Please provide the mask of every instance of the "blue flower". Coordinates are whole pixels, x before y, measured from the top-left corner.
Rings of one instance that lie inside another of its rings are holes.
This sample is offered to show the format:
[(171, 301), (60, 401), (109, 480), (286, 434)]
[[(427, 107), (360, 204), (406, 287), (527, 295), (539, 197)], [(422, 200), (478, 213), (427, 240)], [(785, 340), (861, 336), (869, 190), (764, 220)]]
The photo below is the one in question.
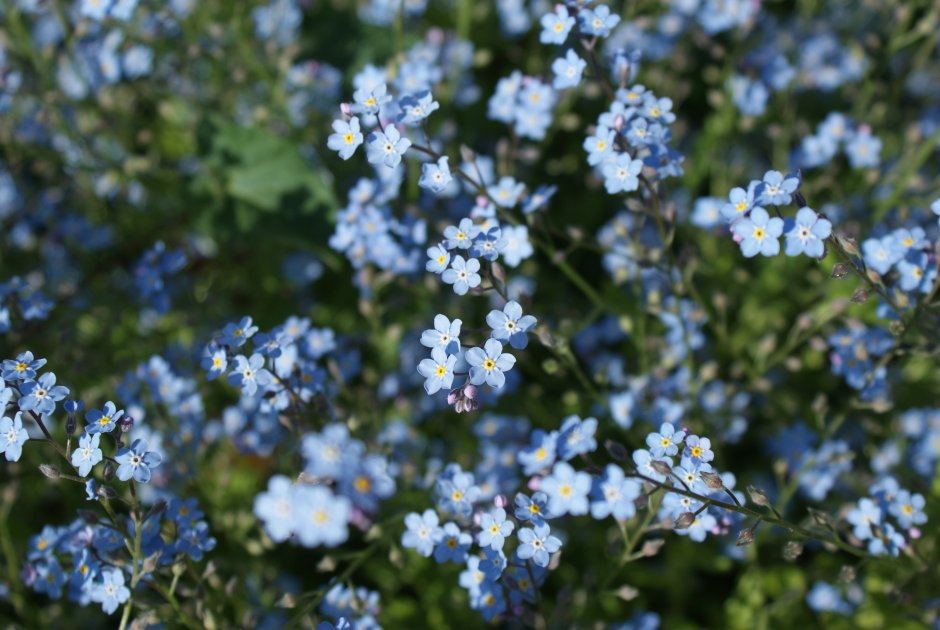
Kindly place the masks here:
[(231, 385), (240, 387), (243, 393), (249, 396), (254, 396), (259, 387), (266, 388), (274, 382), (274, 376), (264, 367), (264, 357), (258, 353), (254, 353), (250, 358), (240, 355), (234, 358), (234, 366), (228, 377), (228, 381)]
[(940, 224), (940, 198), (931, 203), (930, 208), (933, 213), (938, 215), (938, 224)]
[(638, 176), (642, 170), (643, 164), (642, 160), (634, 159), (627, 153), (620, 153), (604, 161), (601, 168), (605, 179), (605, 188), (609, 194), (638, 190), (639, 182)]
[(417, 368), (418, 372), (425, 378), (424, 389), (429, 396), (442, 389), (449, 389), (453, 383), (454, 375), (453, 371), (457, 360), (457, 355), (447, 355), (441, 347), (432, 348), (431, 359), (422, 359)]
[(798, 190), (800, 183), (800, 177), (798, 173), (788, 174), (786, 177), (778, 171), (771, 170), (765, 173), (756, 190), (757, 196), (755, 203), (761, 205), (784, 205), (789, 204), (792, 200), (792, 195)]
[(407, 95), (400, 98), (398, 104), (401, 111), (397, 121), (411, 126), (415, 126), (419, 124), (424, 120), (433, 112), (439, 108), (439, 103), (434, 100), (430, 91), (426, 90), (413, 95)]
[(28, 351), (19, 354), (15, 360), (4, 360), (2, 364), (0, 378), (7, 381), (24, 381), (34, 379), (36, 375), (36, 371), (46, 364), (46, 358), (34, 359), (32, 352)]
[(441, 537), (434, 550), (434, 559), (439, 563), (443, 563), (448, 561), (460, 564), (466, 560), (468, 550), (472, 544), (472, 538), (469, 533), (462, 532), (458, 526), (453, 522), (449, 522), (444, 525), (441, 530)]
[(85, 420), (89, 423), (84, 430), (90, 434), (111, 432), (115, 429), (117, 421), (123, 416), (125, 410), (118, 410), (112, 401), (108, 401), (101, 410), (89, 410), (85, 415)]
[(540, 429), (535, 429), (532, 434), (530, 445), (519, 449), (516, 456), (519, 464), (523, 466), (523, 474), (532, 475), (553, 465), (556, 458), (556, 450), (558, 435), (558, 431), (546, 432)]
[[(495, 581), (499, 579), (508, 564), (506, 556), (501, 549), (495, 549), (492, 547), (485, 547), (483, 550), (484, 557), (478, 565), (479, 569), (482, 570), (486, 578), (491, 581)], [(510, 526), (510, 533), (513, 526), (512, 522), (507, 522)]]
[(710, 462), (714, 458), (714, 454), (710, 448), (711, 444), (709, 438), (695, 435), (690, 435), (684, 440), (685, 446), (683, 453), (683, 457), (687, 458), (696, 465), (705, 462)]
[(522, 308), (517, 301), (512, 300), (506, 303), (502, 311), (492, 309), (486, 318), (486, 322), (493, 330), (491, 337), (504, 343), (508, 342), (513, 348), (524, 349), (528, 343), (527, 333), (537, 324), (537, 319), (530, 315), (523, 315)]
[(889, 555), (895, 557), (899, 555), (901, 548), (905, 546), (906, 542), (902, 534), (898, 532), (894, 526), (888, 522), (884, 522), (879, 527), (876, 534), (872, 537), (868, 545), (868, 551), (873, 555)]
[(469, 252), (470, 256), (478, 258), (482, 258), (491, 262), (497, 259), (500, 251), (505, 248), (507, 243), (506, 239), (502, 237), (502, 231), (501, 227), (497, 225), (485, 231), (481, 230), (474, 240)]
[(786, 235), (786, 255), (795, 256), (804, 253), (809, 256), (819, 258), (824, 255), (824, 246), (823, 241), (831, 235), (832, 229), (831, 223), (826, 219), (819, 217), (815, 211), (808, 207), (803, 207), (797, 213), (794, 226)]
[(890, 503), (889, 508), (889, 512), (897, 518), (899, 525), (903, 528), (909, 528), (915, 525), (919, 525), (927, 522), (927, 517), (924, 511), (925, 503), (925, 499), (923, 495), (909, 492), (908, 490), (900, 490)]
[(336, 547), (348, 539), (348, 523), (352, 505), (348, 498), (334, 495), (328, 488), (320, 485), (296, 484), (292, 489), (292, 528), (300, 544), (307, 547), (325, 546)]
[(439, 274), (443, 273), (448, 267), (450, 260), (450, 254), (443, 244), (438, 245), (428, 248), (426, 252), (429, 259), (425, 266), (427, 271)]
[(467, 472), (458, 472), (450, 478), (440, 478), (435, 486), (439, 499), (439, 507), (444, 511), (463, 516), (469, 516), (473, 508), (473, 504), (480, 498), (480, 488), (474, 484), (474, 474)]
[[(538, 187), (535, 191), (524, 200), (522, 210), (524, 214), (529, 214), (547, 206), (552, 197), (557, 192), (558, 187), (554, 185), (543, 185)], [(939, 199), (936, 203), (940, 203)], [(940, 214), (939, 210), (936, 214)]]
[(451, 262), (451, 267), (443, 272), (441, 279), (444, 283), (453, 285), (454, 292), (458, 295), (465, 295), (472, 288), (479, 286), (482, 280), (478, 272), (480, 268), (480, 264), (478, 260), (472, 258), (466, 261), (461, 255), (456, 255)]
[(472, 245), (474, 240), (479, 233), (479, 229), (470, 218), (465, 218), (460, 221), (459, 226), (449, 226), (443, 231), (444, 236), (447, 240), (446, 245), (448, 249), (469, 249)]
[(488, 339), (485, 343), (483, 348), (476, 347), (469, 349), (466, 353), (466, 359), (470, 366), (470, 382), (475, 385), (487, 384), (496, 389), (502, 387), (505, 382), (504, 372), (511, 370), (516, 361), (515, 357), (503, 352), (503, 345), (497, 339)]
[(71, 462), (78, 470), (80, 476), (87, 477), (93, 466), (101, 461), (103, 457), (102, 451), (99, 447), (100, 437), (100, 433), (89, 434), (85, 433), (79, 438), (79, 447), (71, 453)]
[(897, 264), (897, 269), (900, 276), (900, 288), (905, 291), (914, 291), (919, 289), (924, 293), (929, 293), (932, 283), (933, 273), (927, 273), (928, 255), (922, 252), (918, 252), (909, 255)]
[(427, 509), (420, 515), (413, 512), (405, 515), (405, 524), (407, 529), (402, 536), (402, 546), (406, 548), (413, 548), (420, 555), (424, 557), (430, 557), (434, 551), (434, 547), (439, 543), (443, 536), (443, 531), (439, 526), (439, 520), (435, 510)]
[(530, 521), (536, 525), (542, 524), (545, 520), (554, 517), (548, 510), (548, 497), (543, 491), (537, 491), (530, 497), (522, 493), (518, 493), (515, 498), (515, 506), (514, 514), (517, 519), (521, 521)]
[(360, 130), (359, 118), (354, 116), (347, 122), (341, 119), (334, 120), (332, 126), (334, 133), (329, 136), (327, 144), (329, 149), (336, 151), (343, 160), (347, 160), (354, 154), (356, 150), (363, 142), (363, 136)]
[(595, 166), (603, 162), (613, 152), (614, 144), (615, 132), (607, 127), (603, 126), (599, 126), (596, 130), (594, 135), (587, 137), (584, 141), (582, 146), (588, 153), (588, 165)]
[(401, 162), (402, 156), (412, 144), (410, 140), (402, 136), (398, 129), (393, 126), (387, 126), (385, 132), (374, 131), (368, 135), (367, 156), (368, 161), (373, 164), (384, 164), (389, 167), (395, 167)]
[(578, 15), (582, 32), (587, 35), (602, 37), (608, 36), (613, 28), (620, 22), (620, 16), (611, 12), (607, 5), (598, 5), (593, 10), (586, 7), (581, 9)]
[(853, 535), (860, 540), (866, 540), (873, 537), (873, 532), (872, 527), (881, 525), (883, 518), (883, 512), (876, 502), (869, 498), (862, 498), (854, 508), (846, 514), (846, 519), (849, 524), (853, 526)]
[(565, 57), (556, 59), (551, 66), (554, 73), (553, 88), (560, 89), (576, 87), (581, 80), (583, 72), (586, 67), (586, 62), (577, 55), (574, 50), (569, 49)]
[(392, 96), (387, 93), (387, 85), (383, 82), (376, 85), (360, 87), (354, 91), (353, 96), (354, 104), (351, 109), (356, 112), (368, 115), (372, 115), (377, 114), (382, 106), (391, 101)]
[(594, 418), (587, 418), (583, 420), (578, 415), (571, 415), (564, 420), (560, 428), (557, 443), (557, 448), (559, 456), (566, 461), (570, 460), (577, 455), (593, 452), (597, 447), (595, 435), (599, 422)]
[(137, 438), (132, 444), (130, 448), (126, 447), (121, 448), (115, 456), (115, 460), (119, 465), (116, 471), (116, 476), (123, 482), (133, 478), (140, 483), (147, 483), (151, 477), (151, 469), (161, 465), (162, 457), (159, 453), (147, 450), (148, 446), (146, 441)]
[(748, 218), (742, 219), (735, 224), (734, 228), (735, 234), (742, 239), (740, 244), (742, 253), (746, 257), (754, 257), (759, 253), (765, 256), (772, 256), (778, 254), (780, 250), (779, 238), (783, 230), (783, 220), (777, 217), (771, 218), (763, 207), (755, 207), (751, 212)]
[(678, 445), (683, 442), (685, 435), (684, 431), (676, 431), (673, 425), (668, 423), (663, 423), (660, 428), (659, 432), (654, 432), (649, 434), (646, 439), (646, 444), (649, 446), (652, 457), (673, 456), (678, 453)]
[(418, 185), (426, 189), (439, 194), (444, 192), (453, 181), (453, 177), (449, 168), (448, 160), (448, 156), (441, 156), (436, 163), (432, 162), (427, 162), (422, 165), (422, 174), (418, 181)]
[(241, 347), (251, 337), (258, 331), (258, 327), (253, 325), (251, 317), (245, 316), (237, 323), (229, 323), (224, 327), (220, 341), (221, 344), (233, 347)]
[(549, 526), (545, 523), (537, 525), (533, 529), (525, 528), (520, 529), (518, 533), (520, 544), (517, 549), (517, 556), (523, 560), (531, 559), (537, 566), (547, 567), (550, 560), (550, 554), (559, 550), (562, 542), (556, 537), (552, 535)]
[(489, 195), (498, 206), (505, 208), (510, 208), (514, 207), (525, 189), (525, 185), (511, 177), (502, 177), (497, 184), (491, 185), (486, 189)]
[(563, 44), (573, 26), (575, 25), (575, 18), (570, 16), (567, 8), (563, 5), (559, 4), (555, 9), (555, 13), (549, 13), (543, 16), (540, 21), (543, 29), (540, 34), (540, 42), (544, 44)]
[(552, 470), (552, 474), (542, 479), (540, 490), (546, 493), (549, 498), (548, 509), (553, 516), (560, 516), (565, 514), (580, 515), (586, 514), (589, 510), (588, 495), (591, 489), (591, 477), (588, 473), (577, 471), (569, 464), (565, 462), (557, 462)]
[(28, 432), (23, 428), (22, 419), (22, 412), (17, 412), (13, 418), (3, 417), (0, 421), (0, 453), (4, 453), (6, 460), (12, 462), (20, 460), (22, 450), (22, 446), (28, 439)]
[(53, 413), (55, 409), (55, 403), (63, 399), (68, 395), (69, 391), (65, 386), (56, 386), (56, 375), (50, 372), (39, 376), (37, 380), (26, 381), (19, 386), (21, 397), (18, 402), (20, 409), (24, 411), (33, 411), (42, 415), (47, 415)]
[(760, 182), (754, 181), (749, 185), (747, 190), (738, 187), (732, 189), (729, 193), (729, 202), (723, 205), (720, 211), (721, 215), (729, 222), (734, 222), (745, 216), (755, 205), (755, 198), (756, 190)]
[(211, 342), (205, 349), (200, 366), (207, 371), (207, 380), (213, 380), (223, 373), (227, 368), (227, 354), (224, 348)]
[(257, 518), (263, 522), (265, 531), (274, 542), (282, 542), (288, 539), (292, 534), (293, 522), (292, 518), (293, 506), (292, 485), (290, 479), (283, 475), (274, 475), (269, 479), (267, 491), (261, 493), (256, 496), (253, 503), (253, 512)]
[(428, 329), (423, 332), (420, 339), (420, 343), (426, 347), (433, 349), (438, 347), (444, 350), (448, 354), (456, 354), (460, 352), (461, 345), (459, 337), (461, 330), (462, 320), (456, 318), (452, 321), (442, 314), (437, 314), (434, 319), (434, 329)]
[(511, 534), (514, 528), (514, 524), (507, 517), (506, 511), (502, 508), (498, 508), (481, 516), (480, 525), (481, 530), (477, 537), (477, 541), (480, 546), (485, 548), (488, 547), (494, 550), (500, 550), (504, 547), (505, 538)]
[(96, 581), (89, 590), (89, 596), (91, 600), (102, 605), (103, 611), (108, 614), (114, 613), (119, 605), (127, 601), (130, 597), (130, 591), (125, 584), (125, 579), (121, 569), (106, 569), (102, 569), (100, 582)]
[(632, 518), (636, 514), (635, 500), (640, 496), (642, 488), (637, 480), (626, 477), (623, 470), (614, 464), (608, 464), (605, 469), (603, 478), (594, 478), (591, 496), (590, 512), (593, 518), (602, 519), (611, 516), (620, 521)]
[(902, 259), (903, 254), (895, 248), (895, 240), (892, 236), (887, 236), (882, 238), (869, 238), (862, 242), (862, 251), (863, 259), (866, 265), (880, 274), (884, 275), (888, 273), (893, 265)]

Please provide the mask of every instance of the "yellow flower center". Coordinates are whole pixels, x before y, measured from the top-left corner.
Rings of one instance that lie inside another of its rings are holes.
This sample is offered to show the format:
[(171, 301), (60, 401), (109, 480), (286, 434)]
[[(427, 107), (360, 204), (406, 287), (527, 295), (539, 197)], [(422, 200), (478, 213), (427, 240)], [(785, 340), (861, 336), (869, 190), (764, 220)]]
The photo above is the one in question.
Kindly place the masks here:
[(702, 448), (699, 446), (694, 446), (691, 450), (693, 457), (700, 457), (702, 454)]
[(438, 365), (436, 369), (436, 376), (441, 377), (445, 376), (446, 372), (446, 367), (442, 365)]
[(735, 207), (737, 212), (740, 213), (744, 211), (746, 209), (747, 205), (746, 201), (742, 201), (735, 205)]
[(354, 140), (354, 134), (351, 132), (347, 132), (344, 136), (344, 140), (345, 144), (352, 144)]
[(607, 144), (605, 140), (599, 140), (596, 146), (598, 151), (602, 151), (606, 149)]
[(23, 362), (19, 362), (18, 364), (17, 362), (15, 369), (19, 372), (25, 371), (27, 369), (27, 365)]
[(753, 233), (753, 237), (757, 240), (761, 240), (766, 237), (766, 232), (763, 228), (755, 227)]
[(661, 440), (661, 446), (665, 448), (671, 445), (671, 440), (667, 437), (663, 437)]
[(539, 505), (535, 503), (531, 503), (529, 507), (530, 513), (534, 514), (538, 514), (540, 513), (540, 509)]
[(489, 371), (495, 368), (495, 362), (491, 359), (486, 359), (483, 364), (484, 370), (485, 368), (488, 372)]
[(572, 492), (572, 488), (569, 485), (565, 484), (559, 487), (559, 491), (562, 496), (567, 498), (571, 496)]
[(454, 490), (452, 494), (452, 500), (455, 501), (459, 501), (463, 498), (463, 494), (462, 491), (458, 490)]
[(103, 417), (99, 419), (98, 424), (102, 426), (104, 426), (110, 423), (112, 417), (108, 416), (103, 416)]
[(320, 509), (320, 510), (315, 511), (313, 518), (314, 522), (318, 524), (322, 524), (327, 522), (328, 518), (328, 513), (324, 510)]
[(221, 367), (222, 362), (220, 357), (214, 357), (213, 360), (213, 368), (217, 368)]
[(371, 488), (371, 483), (367, 476), (362, 475), (358, 475), (354, 481), (354, 487), (357, 492), (363, 493), (368, 492)]

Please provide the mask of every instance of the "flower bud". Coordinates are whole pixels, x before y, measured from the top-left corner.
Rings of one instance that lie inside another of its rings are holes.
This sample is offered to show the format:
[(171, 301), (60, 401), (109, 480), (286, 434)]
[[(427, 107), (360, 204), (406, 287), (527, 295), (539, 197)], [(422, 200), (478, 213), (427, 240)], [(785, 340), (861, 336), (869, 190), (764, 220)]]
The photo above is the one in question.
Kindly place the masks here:
[(676, 529), (686, 529), (689, 527), (695, 522), (696, 518), (695, 514), (691, 512), (684, 512), (676, 519), (674, 524)]
[(704, 471), (699, 474), (706, 485), (710, 489), (716, 490), (722, 488), (723, 484), (720, 475), (713, 472)]
[(856, 289), (850, 299), (851, 303), (863, 303), (868, 300), (869, 295), (869, 291), (861, 287)]
[(800, 542), (794, 541), (790, 541), (784, 546), (783, 553), (784, 560), (793, 561), (801, 555), (803, 551), (803, 546)]
[(467, 384), (463, 390), (463, 395), (470, 400), (474, 400), (477, 396), (478, 390), (476, 386), (472, 384)]
[(39, 468), (43, 475), (50, 479), (57, 479), (61, 477), (61, 473), (58, 468), (52, 465), (48, 464), (43, 464), (39, 466)]
[(749, 529), (745, 529), (740, 532), (737, 539), (736, 544), (738, 546), (746, 546), (752, 543), (754, 539), (753, 532)]
[(133, 427), (134, 422), (134, 418), (128, 414), (124, 414), (118, 422), (118, 426), (123, 434), (127, 432)]
[(167, 502), (163, 499), (158, 499), (151, 507), (144, 519), (146, 521), (153, 517), (158, 516), (164, 513), (167, 507)]
[(750, 500), (756, 505), (765, 507), (770, 505), (770, 501), (764, 492), (760, 489), (752, 485), (748, 485), (746, 489)]
[(658, 473), (662, 475), (667, 476), (671, 473), (671, 466), (667, 462), (660, 460), (652, 460), (649, 465)]
[(99, 516), (92, 511), (88, 510), (81, 509), (77, 511), (79, 515), (86, 524), (93, 525), (97, 524), (99, 521)]
[(113, 488), (109, 486), (99, 486), (96, 491), (99, 496), (104, 498), (109, 499), (113, 498), (117, 496), (117, 492)]
[(627, 449), (620, 443), (609, 439), (604, 442), (605, 448), (612, 458), (618, 461), (622, 461), (626, 460), (628, 456)]
[(106, 482), (110, 482), (114, 479), (115, 473), (113, 462), (107, 461), (104, 467), (103, 472), (103, 480)]
[(841, 279), (845, 277), (849, 272), (849, 265), (843, 262), (839, 262), (834, 265), (831, 273), (831, 277), (835, 279)]

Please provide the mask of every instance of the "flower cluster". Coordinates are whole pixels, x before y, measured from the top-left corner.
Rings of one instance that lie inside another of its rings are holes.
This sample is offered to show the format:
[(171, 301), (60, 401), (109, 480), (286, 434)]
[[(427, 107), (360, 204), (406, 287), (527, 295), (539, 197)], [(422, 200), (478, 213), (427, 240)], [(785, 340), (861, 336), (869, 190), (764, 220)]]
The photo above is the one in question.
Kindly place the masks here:
[[(537, 324), (536, 317), (524, 314), (518, 302), (510, 299), (501, 310), (492, 309), (485, 320), (491, 328), (491, 336), (482, 345), (468, 348), (463, 346), (460, 339), (462, 321), (458, 319), (451, 320), (439, 313), (434, 320), (434, 328), (423, 331), (420, 343), (431, 350), (431, 356), (418, 364), (417, 370), (425, 379), (424, 388), (429, 396), (443, 389), (449, 390), (448, 404), (454, 406), (457, 412), (474, 410), (477, 406), (477, 387), (485, 384), (497, 391), (506, 383), (506, 373), (512, 369), (516, 362), (515, 356), (503, 350), (507, 344), (517, 349), (525, 349), (528, 343), (528, 334)], [(466, 375), (465, 382), (453, 389), (454, 377), (458, 374)]]
[(920, 537), (921, 533), (919, 527), (927, 522), (927, 517), (924, 512), (925, 498), (920, 494), (901, 488), (896, 479), (890, 476), (885, 476), (869, 487), (869, 497), (862, 498), (846, 517), (847, 522), (852, 526), (852, 534), (859, 542), (867, 543), (868, 552), (874, 555), (886, 555), (897, 556), (904, 547), (908, 546), (908, 539)]
[(267, 490), (256, 496), (254, 503), (254, 513), (263, 522), (267, 535), (277, 543), (290, 539), (306, 547), (324, 546), (335, 547), (348, 539), (348, 524), (354, 524), (365, 529), (377, 512), (380, 501), (388, 498), (396, 492), (396, 484), (385, 455), (367, 453), (363, 442), (350, 436), (346, 427), (341, 424), (328, 424), (321, 432), (305, 434), (301, 439), (301, 449), (305, 463), (302, 478), (295, 484), (283, 475), (276, 475), (269, 480)]

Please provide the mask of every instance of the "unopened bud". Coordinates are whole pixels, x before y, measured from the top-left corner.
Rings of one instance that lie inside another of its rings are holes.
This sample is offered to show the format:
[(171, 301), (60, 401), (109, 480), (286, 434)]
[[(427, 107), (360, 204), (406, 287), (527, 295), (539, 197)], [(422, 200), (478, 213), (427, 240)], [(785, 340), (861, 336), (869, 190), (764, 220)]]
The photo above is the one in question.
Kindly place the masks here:
[(476, 158), (476, 154), (472, 149), (465, 145), (461, 145), (459, 150), (461, 157), (463, 161), (469, 163), (474, 162)]
[(707, 472), (701, 472), (700, 475), (702, 479), (708, 488), (715, 490), (720, 489), (723, 485), (720, 475), (715, 473), (705, 471)]
[(852, 256), (856, 256), (859, 254), (859, 250), (856, 241), (850, 237), (841, 235), (837, 235), (836, 238), (839, 244), (844, 250), (848, 254)]
[(793, 200), (797, 205), (800, 208), (806, 207), (808, 205), (805, 198), (801, 192), (795, 192), (793, 195)]
[(740, 532), (737, 539), (736, 544), (738, 546), (746, 546), (752, 543), (754, 539), (753, 532), (749, 529), (745, 529)]
[(857, 575), (857, 570), (855, 566), (849, 565), (843, 565), (840, 570), (838, 577), (839, 582), (844, 583), (848, 583), (852, 582), (856, 579)]
[(89, 510), (80, 509), (78, 512), (79, 515), (86, 524), (93, 525), (97, 524), (99, 521), (98, 515), (93, 512)]
[(683, 512), (679, 517), (675, 519), (675, 529), (686, 529), (692, 525), (695, 522), (696, 518), (695, 514), (691, 512)]
[(618, 461), (623, 461), (627, 459), (628, 455), (627, 450), (624, 445), (609, 439), (604, 442), (605, 448), (612, 458)]
[(832, 270), (831, 277), (835, 279), (841, 279), (848, 275), (850, 268), (848, 264), (843, 262), (839, 262), (834, 265)]
[(850, 299), (851, 303), (864, 303), (869, 297), (869, 291), (861, 287), (856, 289)]
[(113, 463), (109, 460), (105, 465), (103, 471), (103, 480), (106, 482), (110, 482), (114, 479), (115, 471)]
[(113, 488), (109, 486), (99, 486), (96, 491), (99, 496), (104, 498), (109, 499), (113, 498), (117, 496), (117, 492)]
[(784, 560), (793, 561), (797, 559), (803, 552), (803, 546), (800, 542), (794, 541), (790, 541), (784, 546), (783, 553)]
[(70, 437), (74, 434), (77, 427), (77, 422), (75, 414), (70, 413), (67, 417), (65, 425), (65, 429), (66, 435)]
[(641, 548), (641, 555), (644, 557), (651, 557), (656, 555), (664, 544), (666, 540), (659, 538), (661, 539), (646, 540)]
[(476, 386), (471, 384), (469, 384), (464, 387), (463, 391), (463, 395), (470, 400), (474, 400), (477, 396), (478, 390)]
[(167, 506), (167, 502), (163, 499), (158, 499), (152, 506), (146, 516), (144, 520), (148, 520), (153, 517), (161, 515), (166, 510)]
[(749, 496), (752, 502), (757, 505), (766, 507), (766, 506), (770, 505), (770, 501), (764, 492), (760, 489), (752, 485), (748, 485), (746, 489)]
[(118, 425), (122, 433), (128, 432), (133, 426), (134, 422), (134, 418), (128, 414), (124, 414), (118, 422)]
[(649, 465), (658, 473), (662, 475), (667, 476), (671, 473), (671, 466), (667, 462), (660, 460), (652, 460)]
[(50, 479), (57, 479), (61, 477), (61, 473), (58, 468), (52, 465), (48, 464), (43, 464), (39, 466), (39, 468), (43, 475)]

